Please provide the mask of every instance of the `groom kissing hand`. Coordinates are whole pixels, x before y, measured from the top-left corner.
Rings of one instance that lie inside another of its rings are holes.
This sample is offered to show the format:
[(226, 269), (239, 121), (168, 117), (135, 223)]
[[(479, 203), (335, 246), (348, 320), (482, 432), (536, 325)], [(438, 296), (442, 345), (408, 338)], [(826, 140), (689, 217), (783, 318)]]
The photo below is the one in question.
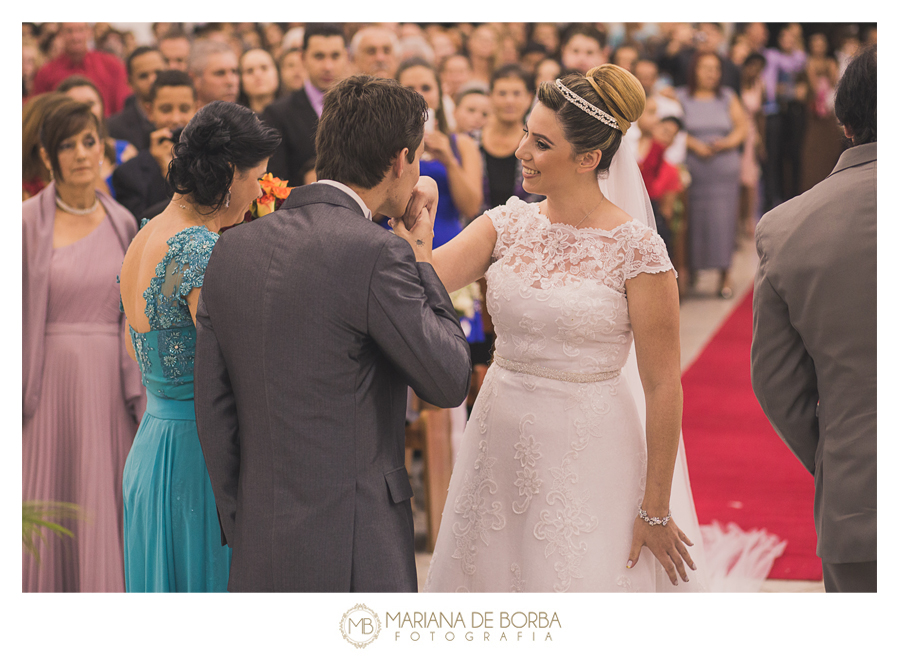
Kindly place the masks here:
[(216, 500), (223, 541), (234, 549), (228, 591), (411, 591), (417, 590), (409, 480), (404, 464), (404, 423), (408, 385), (424, 400), (441, 407), (458, 406), (467, 396), (471, 369), (469, 348), (448, 295), (430, 264), (418, 261), (408, 243), (372, 222), (373, 214), (404, 219), (429, 241), (438, 191), (433, 181), (418, 176), (427, 106), (421, 96), (391, 80), (356, 75), (337, 84), (327, 92), (316, 135), (317, 183), (296, 188), (277, 212), (222, 234), (209, 260), (197, 314), (196, 405), (198, 431)]

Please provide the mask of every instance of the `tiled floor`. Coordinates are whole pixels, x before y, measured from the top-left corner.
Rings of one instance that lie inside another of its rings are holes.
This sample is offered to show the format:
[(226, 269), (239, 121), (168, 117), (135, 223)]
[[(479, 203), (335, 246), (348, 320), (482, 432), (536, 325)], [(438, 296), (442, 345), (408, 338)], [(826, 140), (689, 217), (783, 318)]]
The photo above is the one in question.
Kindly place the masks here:
[[(681, 335), (682, 369), (689, 367), (736, 304), (742, 300), (744, 295), (752, 286), (757, 260), (752, 239), (744, 239), (734, 258), (732, 271), (734, 296), (729, 300), (720, 299), (717, 294), (718, 274), (713, 271), (699, 273), (694, 290), (681, 301)], [(765, 582), (761, 592), (824, 592), (822, 581), (769, 580)], [(426, 576), (431, 554), (420, 551), (416, 556), (420, 590)], [(415, 522), (417, 529), (423, 529), (426, 521), (423, 513), (416, 511)], [(418, 479), (413, 472), (414, 481)]]

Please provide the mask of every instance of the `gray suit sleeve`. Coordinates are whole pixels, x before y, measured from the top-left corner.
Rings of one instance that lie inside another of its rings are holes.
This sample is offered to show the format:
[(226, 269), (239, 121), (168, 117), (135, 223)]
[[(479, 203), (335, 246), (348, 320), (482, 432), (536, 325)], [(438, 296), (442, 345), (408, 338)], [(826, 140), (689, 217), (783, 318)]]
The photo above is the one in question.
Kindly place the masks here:
[(234, 394), (226, 364), (210, 319), (201, 289), (197, 313), (197, 335), (195, 361), (195, 409), (198, 434), (215, 498), (222, 536), (222, 544), (233, 544), (235, 524), (237, 492), (240, 467), (240, 448), (238, 436), (238, 424)]
[(760, 257), (754, 288), (753, 309), (753, 337), (751, 351), (751, 379), (754, 392), (764, 412), (775, 430), (810, 473), (815, 473), (815, 457), (819, 436), (817, 406), (819, 400), (815, 364), (805, 348), (802, 338), (791, 323), (788, 305), (775, 289), (769, 276), (769, 263), (763, 245), (762, 232), (757, 234), (757, 247)]
[(415, 262), (410, 245), (392, 235), (384, 246), (373, 271), (368, 302), (368, 323), (369, 333), (389, 360), (401, 371), (416, 394), (428, 403), (445, 408), (456, 407), (466, 399), (472, 367), (469, 347), (449, 297), (431, 265)]

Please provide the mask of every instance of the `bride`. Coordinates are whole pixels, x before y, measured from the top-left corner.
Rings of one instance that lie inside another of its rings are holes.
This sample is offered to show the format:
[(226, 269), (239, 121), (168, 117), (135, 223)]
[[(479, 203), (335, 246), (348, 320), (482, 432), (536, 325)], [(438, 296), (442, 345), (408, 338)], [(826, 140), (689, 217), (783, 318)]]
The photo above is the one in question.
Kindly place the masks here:
[[(679, 442), (682, 408), (680, 376), (679, 311), (675, 273), (658, 234), (634, 156), (622, 144), (622, 136), (643, 111), (646, 96), (636, 78), (622, 68), (607, 64), (542, 85), (515, 156), (522, 161), (525, 191), (547, 197), (536, 205), (514, 198), (474, 220), (459, 236), (431, 254), (431, 226), (422, 218), (408, 231), (401, 221), (391, 224), (421, 258), (432, 262), (445, 287), (452, 292), (486, 275), (488, 283), (487, 303), (497, 332), (494, 358), (472, 412), (457, 460), (425, 589), (429, 591), (694, 591), (705, 588), (697, 549), (690, 548), (699, 531)], [(646, 397), (646, 432), (639, 408)], [(638, 362), (629, 377), (629, 360)]]

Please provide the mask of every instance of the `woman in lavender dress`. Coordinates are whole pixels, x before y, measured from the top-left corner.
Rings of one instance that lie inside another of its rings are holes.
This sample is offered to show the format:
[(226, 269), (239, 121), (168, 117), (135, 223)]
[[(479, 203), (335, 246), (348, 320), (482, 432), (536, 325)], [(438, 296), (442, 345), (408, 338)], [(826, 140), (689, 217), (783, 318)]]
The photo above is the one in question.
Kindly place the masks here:
[(61, 522), (74, 533), (74, 538), (59, 538), (47, 532), (40, 548), (40, 563), (28, 554), (23, 555), (23, 592), (124, 592), (122, 547), (123, 507), (121, 484), (124, 464), (145, 404), (137, 366), (126, 356), (123, 339), (124, 317), (120, 311), (116, 278), (127, 248), (137, 229), (133, 215), (98, 189), (103, 151), (98, 122), (88, 105), (66, 99), (47, 116), (41, 130), (41, 154), (54, 179), (43, 191), (23, 204), (23, 500), (72, 502), (80, 506), (84, 518)]
[(688, 135), (686, 163), (692, 179), (688, 192), (688, 228), (690, 239), (690, 265), (692, 273), (704, 269), (717, 269), (720, 275), (718, 294), (725, 299), (732, 297), (731, 265), (737, 229), (740, 192), (741, 149), (746, 135), (746, 121), (740, 100), (732, 90), (721, 85), (722, 75), (721, 59), (714, 53), (704, 53), (694, 57), (687, 88), (679, 88), (676, 93), (684, 109), (684, 126)]

